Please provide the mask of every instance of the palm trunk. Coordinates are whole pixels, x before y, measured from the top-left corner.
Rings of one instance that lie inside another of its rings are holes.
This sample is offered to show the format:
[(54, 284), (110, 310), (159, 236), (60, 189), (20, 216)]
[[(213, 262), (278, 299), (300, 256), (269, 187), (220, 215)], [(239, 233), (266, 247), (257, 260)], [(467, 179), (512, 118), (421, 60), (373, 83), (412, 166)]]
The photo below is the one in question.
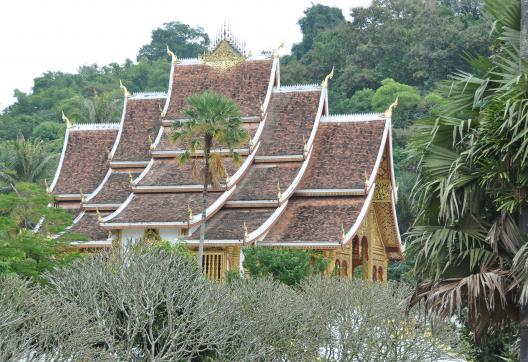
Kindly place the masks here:
[[(520, 304), (519, 317), (520, 326), (519, 324), (520, 354), (520, 362), (528, 362), (528, 304)], [(521, 27), (520, 50), (521, 57), (525, 60), (528, 60), (528, 0), (521, 0)], [(520, 210), (519, 224), (519, 228), (522, 236), (525, 237), (528, 235), (528, 207), (522, 206)]]
[(204, 168), (204, 181), (202, 199), (202, 222), (200, 226), (200, 238), (198, 254), (198, 267), (201, 272), (203, 270), (203, 266), (204, 246), (205, 240), (206, 218), (207, 214), (206, 212), (208, 204), (208, 196), (209, 174), (209, 164), (210, 152), (212, 140), (211, 135), (207, 134), (204, 137), (205, 140), (204, 145), (204, 159), (205, 163)]

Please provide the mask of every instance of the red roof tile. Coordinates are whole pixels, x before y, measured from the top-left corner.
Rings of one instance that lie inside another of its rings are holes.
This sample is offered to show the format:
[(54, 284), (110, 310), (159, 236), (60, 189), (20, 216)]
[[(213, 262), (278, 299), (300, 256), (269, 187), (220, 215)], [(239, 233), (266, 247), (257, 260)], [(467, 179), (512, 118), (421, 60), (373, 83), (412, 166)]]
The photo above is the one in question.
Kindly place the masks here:
[(346, 233), (353, 226), (365, 201), (365, 197), (361, 196), (355, 196), (353, 197), (295, 197), (291, 199), (279, 219), (266, 236), (264, 242), (296, 242), (300, 241), (307, 242), (338, 242), (342, 240), (342, 224)]
[[(86, 201), (89, 204), (119, 204), (125, 201), (130, 193), (130, 177), (129, 173), (118, 172), (112, 171), (109, 177), (104, 184), (101, 190), (91, 199)], [(134, 179), (139, 175), (138, 171), (131, 174)]]
[(182, 64), (175, 66), (173, 75), (172, 92), (166, 118), (171, 119), (182, 118), (182, 111), (186, 104), (186, 99), (193, 94), (208, 90), (216, 92), (232, 98), (238, 105), (243, 116), (254, 116), (260, 114), (260, 105), (264, 100), (269, 84), (273, 60), (267, 59), (265, 60), (250, 60), (242, 62), (232, 68), (223, 71), (203, 64), (186, 65)]
[(93, 213), (85, 213), (78, 222), (74, 224), (70, 230), (70, 232), (81, 235), (92, 241), (106, 240), (108, 237), (108, 232), (100, 227), (98, 222), (98, 218), (97, 214)]
[[(188, 219), (188, 206), (190, 206), (194, 216), (198, 215), (202, 209), (202, 192), (198, 193), (160, 193), (134, 194), (133, 198), (127, 206), (116, 216), (109, 221), (109, 223), (138, 223), (149, 222), (153, 223), (158, 222), (186, 222)], [(209, 192), (208, 203), (210, 205), (222, 194), (217, 192)]]
[[(167, 186), (190, 185), (202, 185), (203, 183), (201, 175), (193, 175), (193, 167), (192, 162), (195, 162), (194, 168), (198, 171), (203, 168), (204, 160), (203, 158), (197, 158), (192, 160), (182, 166), (177, 158), (162, 158), (160, 159), (155, 159), (153, 165), (137, 185), (138, 186)], [(228, 158), (223, 162), (229, 175), (233, 175), (239, 167), (241, 165), (236, 165), (231, 158)]]
[(117, 130), (113, 129), (81, 130), (76, 130), (70, 129), (64, 158), (58, 179), (53, 189), (53, 194), (79, 194), (81, 189), (86, 194), (93, 192), (105, 175), (108, 169), (108, 154), (111, 149), (117, 134)]
[(150, 145), (149, 136), (152, 141), (156, 138), (161, 123), (160, 114), (165, 102), (165, 98), (157, 98), (155, 99), (128, 99), (123, 126), (117, 148), (113, 156), (112, 161), (146, 161), (150, 159), (149, 150)]
[(233, 195), (229, 200), (276, 200), (278, 192), (277, 183), (280, 185), (281, 192), (284, 192), (290, 185), (302, 166), (302, 162), (285, 162), (287, 163), (269, 164), (259, 164), (253, 165), (244, 177), (239, 183)]
[(368, 122), (350, 122), (326, 124), (321, 122), (313, 147), (312, 158), (299, 188), (312, 189), (325, 189), (340, 188), (363, 189), (365, 185), (365, 174), (368, 178), (373, 170), (381, 143), (382, 137), (386, 121), (370, 121)]
[[(223, 209), (216, 214), (215, 214), (213, 218), (207, 221), (206, 228), (206, 240), (243, 240), (244, 236), (244, 223), (245, 221), (249, 233), (255, 230), (265, 222), (275, 209), (269, 208), (260, 209), (256, 208), (250, 209)], [(189, 238), (190, 239), (199, 239), (199, 229)]]

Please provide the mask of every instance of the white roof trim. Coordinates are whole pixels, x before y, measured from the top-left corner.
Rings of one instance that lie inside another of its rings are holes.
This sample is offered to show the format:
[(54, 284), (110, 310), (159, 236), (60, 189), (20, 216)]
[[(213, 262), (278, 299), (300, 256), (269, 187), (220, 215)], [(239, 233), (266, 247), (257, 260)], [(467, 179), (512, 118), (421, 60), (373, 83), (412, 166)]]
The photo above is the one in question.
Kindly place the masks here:
[(83, 247), (112, 247), (112, 242), (107, 239), (107, 240), (87, 241), (74, 241), (70, 242), (71, 247), (72, 246)]
[(375, 185), (373, 185), (368, 194), (363, 205), (359, 214), (354, 223), (350, 229), (346, 234), (344, 240), (341, 241), (343, 245), (347, 244), (356, 234), (364, 219), (367, 215), (369, 209), (372, 202), (373, 197), (375, 188)]
[[(151, 154), (153, 158), (166, 158), (177, 157), (185, 153), (185, 150), (163, 150), (159, 151), (152, 151)], [(230, 155), (232, 151), (226, 148), (216, 149), (211, 150), (211, 153), (215, 153), (221, 155)], [(233, 150), (234, 152), (238, 152), (239, 154), (244, 156), (249, 154), (250, 152), (249, 148), (242, 148)], [(201, 150), (196, 150), (190, 157), (203, 157), (205, 151)]]
[(121, 124), (117, 123), (77, 123), (79, 124), (75, 124), (68, 130), (73, 131), (87, 131), (104, 130), (102, 131), (111, 130), (118, 130)]
[(135, 193), (131, 193), (127, 198), (120, 206), (119, 208), (109, 215), (103, 218), (103, 222), (101, 225), (101, 226), (105, 223), (106, 223), (110, 220), (116, 216), (131, 202), (134, 197)]
[(257, 141), (256, 145), (253, 149), (250, 155), (246, 158), (242, 164), (238, 169), (230, 178), (230, 179), (227, 184), (227, 187), (230, 188), (237, 184), (241, 178), (247, 171), (252, 163), (260, 146), (260, 141)]
[(366, 195), (365, 189), (301, 189), (297, 190), (293, 193), (297, 196), (355, 196), (362, 196)]
[(224, 205), (225, 208), (243, 208), (247, 207), (258, 208), (262, 208), (277, 207), (279, 204), (278, 200), (233, 200), (231, 201), (227, 201)]
[(287, 155), (265, 156), (256, 156), (255, 159), (255, 163), (274, 163), (287, 162), (304, 161), (305, 157), (301, 154), (296, 154), (298, 155), (292, 154), (294, 155)]
[(151, 158), (148, 164), (144, 170), (138, 176), (133, 182), (133, 185), (137, 185), (145, 176), (151, 169), (154, 164), (155, 160), (154, 158)]
[[(144, 193), (167, 192), (201, 192), (203, 189), (203, 185), (192, 184), (190, 185), (175, 185), (161, 186), (155, 185), (133, 186), (133, 192), (138, 193)], [(220, 191), (224, 190), (214, 190), (210, 187), (207, 189), (211, 192)]]
[(272, 63), (272, 67), (267, 91), (262, 105), (263, 109), (263, 115), (267, 113), (272, 94), (275, 81), (275, 80), (279, 81), (279, 60), (278, 58), (274, 58)]
[(277, 87), (274, 88), (273, 92), (276, 93), (302, 92), (320, 91), (323, 88), (319, 85), (314, 83), (315, 84), (301, 84), (289, 85)]
[[(172, 93), (173, 85), (174, 80), (173, 79), (176, 64), (173, 62), (171, 62), (171, 68), (169, 78), (169, 83), (164, 108), (163, 106), (162, 116), (161, 118), (165, 118), (163, 116), (166, 116)], [(160, 129), (161, 130), (162, 126)]]
[(264, 247), (288, 247), (292, 248), (299, 247), (309, 247), (320, 248), (329, 247), (327, 248), (339, 247), (342, 245), (337, 242), (321, 242), (301, 241), (295, 241), (291, 242), (262, 242), (257, 245)]
[(116, 210), (121, 204), (122, 203), (110, 204), (95, 204), (91, 203), (93, 204), (83, 204), (83, 206), (85, 209), (94, 210), (101, 210), (99, 211), (106, 210)]
[(134, 168), (139, 167), (143, 168), (147, 166), (148, 165), (150, 161), (110, 161), (110, 167), (117, 168)]
[(63, 146), (59, 162), (55, 173), (54, 178), (49, 188), (49, 192), (53, 192), (54, 189), (58, 181), (62, 167), (64, 160), (67, 147), (69, 139), (69, 133), (70, 129), (68, 128), (67, 128), (65, 133), (65, 137), (63, 142)]
[(262, 235), (268, 231), (275, 223), (279, 217), (285, 209), (288, 203), (288, 200), (286, 200), (275, 210), (261, 226), (249, 234), (246, 242), (252, 242), (258, 239)]
[(341, 114), (329, 115), (322, 117), (321, 122), (324, 123), (338, 123), (359, 122), (378, 121), (385, 120), (384, 114), (379, 113), (356, 113), (352, 114)]
[(388, 141), (387, 141), (389, 145), (389, 158), (390, 166), (391, 178), (394, 201), (394, 203), (397, 203), (398, 199), (397, 184), (396, 184), (394, 168), (393, 152), (392, 133), (392, 121), (391, 117), (388, 117), (389, 129)]
[(385, 124), (383, 133), (379, 148), (374, 167), (368, 180), (368, 191), (374, 187), (375, 182), (378, 172), (380, 166), (383, 158), (383, 155), (388, 138), (390, 134), (390, 120), (385, 118)]
[(86, 203), (95, 197), (102, 189), (108, 180), (111, 174), (112, 174), (112, 170), (113, 169), (109, 168), (105, 176), (94, 191), (86, 198)]
[(116, 151), (121, 139), (126, 113), (128, 97), (125, 94), (123, 105), (121, 117), (119, 125), (119, 130), (112, 148), (109, 155), (109, 160), (111, 161)]
[(129, 98), (131, 100), (154, 99), (162, 99), (167, 97), (167, 94), (164, 92), (137, 92), (132, 94)]

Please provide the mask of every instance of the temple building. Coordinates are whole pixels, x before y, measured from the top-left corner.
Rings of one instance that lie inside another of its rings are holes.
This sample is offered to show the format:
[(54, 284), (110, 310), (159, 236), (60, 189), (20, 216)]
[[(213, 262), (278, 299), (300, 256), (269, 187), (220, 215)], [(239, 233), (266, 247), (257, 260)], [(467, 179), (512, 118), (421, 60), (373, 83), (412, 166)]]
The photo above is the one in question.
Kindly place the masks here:
[[(328, 89), (331, 73), (320, 84), (280, 85), (280, 59), (277, 52), (269, 56), (248, 56), (243, 46), (224, 28), (208, 53), (197, 59), (179, 59), (169, 50), (172, 60), (167, 93), (129, 93), (123, 85), (124, 103), (120, 122), (113, 124), (82, 124), (68, 125), (58, 168), (49, 190), (55, 197), (56, 206), (65, 208), (75, 216), (70, 230), (86, 239), (75, 243), (81, 249), (119, 247), (150, 238), (187, 243), (191, 250), (198, 250), (203, 184), (194, 177), (190, 164), (180, 165), (179, 158), (185, 147), (170, 140), (174, 120), (184, 120), (183, 112), (188, 96), (208, 90), (233, 98), (240, 110), (244, 127), (252, 138), (238, 151), (242, 156), (241, 164), (226, 160), (227, 177), (218, 188), (210, 188), (206, 227), (204, 271), (211, 279), (222, 279), (226, 271), (241, 271), (245, 247), (299, 248), (320, 250), (330, 260), (327, 272), (350, 278), (357, 267), (361, 267), (364, 279), (386, 280), (388, 260), (401, 260), (403, 256), (395, 209), (397, 196), (392, 157), (391, 124), (391, 108), (384, 114), (360, 114), (330, 115), (328, 109)], [(213, 149), (215, 153), (230, 155), (227, 149)], [(197, 162), (203, 161), (203, 152), (196, 152)]]

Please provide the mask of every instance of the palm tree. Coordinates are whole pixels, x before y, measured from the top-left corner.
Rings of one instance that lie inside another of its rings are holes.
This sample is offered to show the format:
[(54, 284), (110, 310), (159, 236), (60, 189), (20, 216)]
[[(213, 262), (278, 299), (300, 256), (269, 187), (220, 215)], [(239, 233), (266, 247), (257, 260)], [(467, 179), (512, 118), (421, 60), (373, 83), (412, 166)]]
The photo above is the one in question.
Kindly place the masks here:
[[(227, 177), (223, 162), (224, 158), (214, 150), (220, 147), (227, 147), (230, 151), (231, 157), (238, 163), (241, 158), (236, 151), (249, 137), (248, 133), (243, 129), (239, 110), (234, 101), (227, 97), (207, 91), (202, 93), (190, 96), (187, 100), (188, 107), (182, 112), (189, 119), (177, 121), (173, 124), (172, 140), (180, 143), (186, 147), (185, 151), (180, 157), (180, 163), (193, 162), (192, 168), (196, 176), (202, 175), (203, 186), (202, 209), (202, 222), (200, 228), (200, 240), (198, 256), (198, 264), (200, 271), (202, 268), (204, 247), (209, 185), (216, 186), (220, 179)], [(203, 167), (197, 167), (196, 151), (203, 151)]]
[(481, 57), (470, 59), (475, 74), (458, 72), (444, 90), (447, 100), (438, 118), (420, 121), (415, 128), (410, 153), (418, 162), (419, 177), (416, 183), (413, 196), (418, 217), (408, 235), (411, 242), (410, 248), (416, 255), (415, 270), (420, 280), (410, 301), (411, 305), (425, 299), (431, 312), (441, 316), (448, 316), (461, 312), (466, 316), (477, 337), (483, 337), (513, 323), (518, 323), (522, 362), (528, 360), (528, 247), (526, 231), (528, 196), (528, 76), (520, 47), (521, 8), (519, 0), (486, 0), (484, 11), (494, 20), (495, 52), (490, 58)]
[(24, 136), (20, 135), (16, 141), (11, 141), (4, 145), (0, 151), (1, 162), (0, 169), (0, 178), (5, 182), (10, 184), (16, 182), (38, 182), (43, 181), (45, 177), (49, 174), (51, 164), (55, 156), (45, 149), (45, 144), (39, 140), (26, 140)]

